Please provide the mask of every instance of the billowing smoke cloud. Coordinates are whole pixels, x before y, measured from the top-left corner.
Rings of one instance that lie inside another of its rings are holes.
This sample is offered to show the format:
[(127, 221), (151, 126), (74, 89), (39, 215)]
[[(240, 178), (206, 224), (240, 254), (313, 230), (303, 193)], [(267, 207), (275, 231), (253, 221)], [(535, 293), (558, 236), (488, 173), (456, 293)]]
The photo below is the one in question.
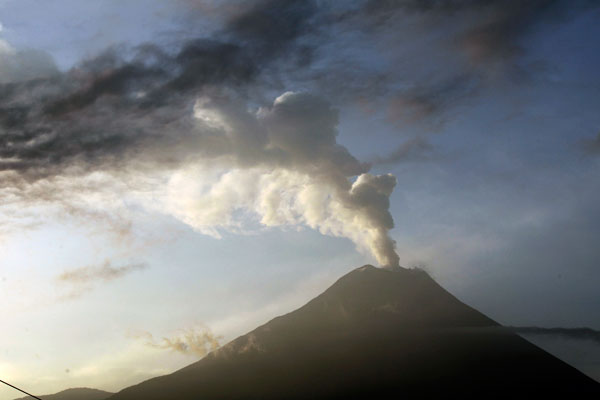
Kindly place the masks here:
[[(23, 53), (18, 57), (5, 45), (2, 51), (18, 61), (19, 72), (26, 71), (25, 64), (45, 66), (39, 71), (3, 78), (0, 89), (0, 212), (6, 221), (19, 218), (35, 224), (35, 213), (23, 209), (57, 204), (72, 215), (100, 215), (100, 210), (124, 210), (115, 198), (128, 196), (151, 208), (174, 215), (202, 232), (219, 237), (221, 229), (242, 232), (270, 227), (308, 226), (326, 234), (350, 238), (359, 248), (369, 250), (381, 265), (396, 265), (399, 261), (388, 233), (394, 224), (388, 210), (395, 179), (389, 175), (369, 175), (369, 166), (356, 160), (336, 139), (337, 112), (326, 100), (313, 94), (286, 92), (269, 105), (273, 97), (295, 82), (344, 102), (350, 92), (355, 96), (371, 95), (396, 104), (395, 118), (418, 119), (440, 113), (453, 99), (473, 93), (474, 81), (490, 68), (474, 69), (449, 58), (444, 75), (431, 70), (420, 72), (413, 68), (386, 69), (390, 60), (383, 60), (379, 72), (348, 53), (330, 53), (318, 43), (338, 31), (354, 30), (357, 46), (391, 34), (399, 38), (397, 21), (417, 21), (422, 28), (437, 20), (476, 65), (517, 58), (520, 39), (538, 22), (556, 19), (563, 3), (541, 0), (522, 7), (506, 7), (500, 2), (361, 2), (354, 6), (339, 7), (311, 1), (264, 1), (247, 4), (239, 11), (223, 6), (223, 27), (211, 36), (184, 41), (178, 49), (164, 49), (150, 43), (133, 49), (115, 47), (94, 58), (82, 62), (67, 72), (57, 73), (41, 54)], [(429, 144), (424, 138), (407, 142), (390, 155), (377, 160), (382, 165), (429, 152)]]
[[(367, 173), (369, 166), (361, 163), (336, 141), (338, 112), (321, 98), (309, 94), (288, 92), (276, 99), (273, 105), (252, 111), (238, 97), (218, 91), (215, 95), (206, 94), (197, 99), (187, 118), (182, 115), (170, 135), (158, 136), (153, 142), (144, 136), (142, 145), (128, 148), (127, 136), (115, 139), (120, 148), (102, 150), (102, 158), (85, 160), (85, 150), (76, 149), (72, 161), (67, 154), (65, 161), (55, 159), (64, 149), (58, 148), (46, 153), (57, 164), (33, 167), (35, 174), (30, 174), (30, 169), (5, 171), (6, 176), (14, 185), (3, 188), (5, 197), (13, 202), (61, 203), (71, 214), (78, 215), (78, 207), (88, 208), (83, 215), (91, 214), (95, 203), (101, 209), (110, 210), (116, 188), (154, 209), (174, 215), (200, 231), (218, 237), (218, 229), (243, 232), (247, 221), (257, 217), (261, 226), (308, 226), (326, 234), (351, 238), (361, 249), (371, 252), (380, 264), (394, 266), (399, 262), (388, 232), (394, 225), (389, 210), (389, 197), (395, 185), (395, 178), (390, 175), (375, 176)], [(136, 189), (145, 178), (152, 182), (151, 195)], [(143, 135), (151, 135), (164, 125), (159, 125), (141, 131)], [(37, 151), (30, 162), (48, 164), (48, 159), (37, 159)], [(123, 151), (130, 151), (126, 158), (114, 160)], [(165, 200), (156, 204), (149, 204), (148, 198)], [(125, 180), (125, 185), (116, 185), (111, 179)], [(59, 174), (74, 174), (76, 178), (64, 178)], [(91, 167), (101, 170), (104, 174), (88, 171)]]
[(145, 339), (148, 346), (155, 348), (169, 350), (188, 355), (194, 355), (201, 358), (210, 352), (219, 348), (222, 337), (214, 334), (209, 328), (203, 326), (201, 327), (191, 328), (184, 330), (179, 334), (170, 338), (163, 337), (161, 341), (155, 341), (152, 334), (145, 332), (133, 336)]
[[(361, 163), (336, 141), (338, 114), (326, 100), (306, 93), (285, 93), (272, 104), (256, 108), (256, 97), (249, 96), (247, 89), (257, 88), (262, 77), (293, 61), (280, 61), (282, 57), (296, 52), (316, 13), (314, 2), (296, 1), (275, 4), (263, 0), (229, 18), (225, 29), (213, 37), (188, 41), (178, 51), (168, 52), (150, 44), (130, 51), (113, 49), (63, 74), (0, 86), (0, 197), (10, 206), (59, 204), (72, 215), (94, 215), (94, 209), (113, 211), (114, 186), (120, 186), (118, 195), (131, 197), (156, 210), (173, 214), (202, 232), (218, 236), (219, 229), (242, 231), (247, 229), (248, 221), (257, 218), (261, 226), (308, 226), (327, 234), (351, 238), (361, 249), (370, 251), (382, 265), (398, 265), (398, 258), (388, 232), (394, 224), (388, 210), (395, 179), (390, 175), (376, 176), (368, 174), (368, 165)], [(202, 169), (202, 176), (194, 176), (191, 171)], [(7, 217), (16, 210), (4, 211)]]
[[(208, 164), (204, 161), (181, 170), (170, 179), (165, 207), (171, 213), (203, 233), (219, 237), (219, 229), (242, 232), (253, 229), (252, 223), (268, 227), (279, 226), (308, 226), (325, 234), (350, 238), (362, 249), (371, 252), (381, 265), (398, 266), (398, 257), (394, 250), (395, 244), (387, 234), (393, 226), (393, 220), (389, 212), (389, 198), (396, 183), (392, 175), (375, 176), (367, 173), (368, 167), (357, 160), (343, 147), (336, 142), (337, 111), (320, 98), (308, 94), (287, 92), (276, 99), (272, 106), (259, 109), (253, 114), (228, 102), (226, 108), (205, 98), (196, 103), (195, 115), (198, 120), (213, 129), (212, 144), (219, 138), (225, 138), (231, 151)], [(240, 212), (249, 219), (239, 218)]]

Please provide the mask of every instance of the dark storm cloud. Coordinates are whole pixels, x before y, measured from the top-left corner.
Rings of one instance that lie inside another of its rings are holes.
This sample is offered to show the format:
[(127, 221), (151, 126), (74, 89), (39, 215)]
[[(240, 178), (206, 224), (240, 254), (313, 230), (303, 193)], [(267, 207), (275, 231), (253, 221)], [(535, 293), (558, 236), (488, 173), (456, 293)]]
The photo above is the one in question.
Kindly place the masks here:
[[(376, 41), (379, 34), (393, 33), (402, 27), (407, 15), (416, 14), (423, 16), (425, 25), (442, 20), (442, 26), (471, 60), (478, 64), (490, 61), (509, 63), (519, 54), (521, 38), (539, 23), (564, 18), (590, 4), (582, 1), (571, 7), (559, 0), (511, 1), (367, 1), (353, 8), (339, 11), (327, 2), (263, 0), (235, 8), (226, 8), (223, 29), (209, 37), (186, 40), (176, 51), (162, 49), (151, 43), (131, 50), (115, 48), (79, 64), (68, 72), (31, 80), (0, 84), (0, 171), (11, 171), (21, 179), (30, 181), (54, 175), (73, 165), (83, 170), (92, 170), (101, 166), (118, 167), (140, 157), (150, 164), (173, 165), (190, 156), (187, 152), (193, 124), (189, 117), (195, 99), (201, 92), (232, 89), (241, 97), (264, 84), (297, 79), (333, 97), (376, 95), (387, 101), (390, 118), (409, 122), (433, 118), (458, 101), (475, 93), (480, 77), (487, 69), (476, 71), (448, 68), (435, 79), (407, 74), (399, 89), (393, 71), (371, 71), (349, 59), (337, 57), (338, 49), (325, 53), (317, 42), (327, 40), (344, 45), (328, 33), (343, 25), (342, 32), (352, 31)], [(406, 80), (422, 82), (406, 86)], [(359, 41), (348, 45), (362, 46)]]
[(106, 155), (119, 160), (128, 151), (140, 145), (144, 139), (159, 139), (158, 128), (157, 123), (163, 127), (182, 120), (182, 107), (190, 109), (188, 93), (207, 84), (232, 84), (250, 79), (255, 71), (252, 62), (243, 62), (240, 48), (232, 45), (207, 41), (194, 41), (183, 47), (173, 58), (145, 48), (137, 52), (131, 62), (112, 52), (100, 56), (58, 78), (4, 86), (1, 107), (3, 133), (0, 137), (0, 156), (3, 160), (1, 169), (38, 173), (76, 161), (93, 164)]
[(246, 12), (231, 19), (228, 23), (228, 29), (230, 34), (240, 39), (243, 44), (247, 44), (253, 52), (258, 52), (260, 57), (268, 57), (278, 53), (285, 52), (293, 41), (307, 32), (311, 28), (310, 19), (317, 14), (317, 7), (314, 1), (295, 0), (282, 2), (278, 0), (263, 0), (258, 2)]
[[(10, 171), (29, 181), (51, 176), (71, 165), (92, 169), (100, 165), (123, 163), (143, 149), (172, 147), (185, 140), (186, 133), (191, 131), (190, 115), (195, 97), (208, 87), (233, 88), (243, 91), (243, 86), (257, 79), (265, 68), (294, 47), (294, 41), (304, 33), (309, 19), (315, 11), (313, 2), (291, 1), (274, 6), (273, 2), (264, 1), (255, 4), (243, 14), (232, 17), (223, 31), (210, 38), (200, 38), (185, 42), (178, 51), (171, 53), (150, 44), (131, 50), (115, 48), (80, 64), (64, 74), (22, 82), (13, 82), (0, 85), (0, 171)], [(176, 163), (182, 155), (176, 153), (154, 161), (158, 163)]]
[[(499, 82), (507, 81), (532, 84), (544, 73), (544, 60), (533, 60), (527, 57), (535, 51), (527, 41), (540, 31), (554, 29), (558, 25), (600, 6), (600, 3), (584, 0), (534, 0), (525, 2), (517, 0), (371, 0), (359, 3), (353, 8), (337, 12), (335, 22), (350, 32), (359, 30), (372, 39), (368, 42), (376, 46), (381, 53), (392, 60), (381, 83), (369, 86), (370, 101), (379, 98), (384, 103), (374, 107), (389, 110), (392, 120), (406, 124), (424, 123), (430, 131), (432, 122), (439, 127), (455, 114), (450, 111), (491, 89)], [(337, 71), (336, 75), (343, 76), (346, 87), (354, 92), (365, 89), (351, 83), (362, 80), (348, 76), (348, 70)]]
[(558, 0), (534, 0), (528, 1), (510, 0), (368, 0), (360, 11), (370, 19), (379, 23), (389, 21), (398, 17), (397, 13), (425, 15), (438, 21), (453, 20), (458, 23), (464, 23), (464, 27), (457, 36), (459, 45), (467, 52), (474, 62), (498, 61), (508, 62), (522, 50), (520, 42), (525, 35), (535, 29), (538, 24), (546, 22), (560, 21), (588, 8), (594, 6), (594, 2), (587, 0), (570, 1)]
[(589, 340), (600, 344), (600, 331), (585, 327), (577, 328), (570, 328), (556, 327), (552, 328), (534, 327), (508, 327), (513, 331), (520, 334), (529, 335), (547, 335), (558, 336), (569, 339), (580, 340)]
[(437, 117), (447, 108), (458, 102), (476, 94), (479, 89), (477, 79), (467, 74), (445, 77), (439, 82), (432, 82), (420, 84), (413, 87), (390, 94), (387, 115), (389, 120), (393, 123), (399, 124), (423, 120), (429, 120), (433, 125), (441, 123)]

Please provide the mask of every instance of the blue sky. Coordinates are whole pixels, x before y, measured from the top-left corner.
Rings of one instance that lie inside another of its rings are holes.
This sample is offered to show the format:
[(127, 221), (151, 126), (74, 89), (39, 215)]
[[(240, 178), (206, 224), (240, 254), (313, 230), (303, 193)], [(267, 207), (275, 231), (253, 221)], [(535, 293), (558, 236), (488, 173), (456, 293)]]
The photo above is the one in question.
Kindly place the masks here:
[[(423, 268), (457, 297), (504, 324), (599, 328), (600, 158), (600, 42), (600, 9), (592, 2), (537, 1), (520, 8), (510, 1), (448, 3), (453, 11), (408, 1), (381, 7), (372, 2), (326, 2), (280, 10), (268, 2), (148, 1), (0, 0), (0, 110), (8, 115), (16, 105), (29, 111), (21, 125), (2, 125), (2, 135), (48, 129), (15, 152), (9, 139), (0, 143), (4, 172), (1, 190), (0, 295), (6, 317), (0, 337), (0, 375), (41, 395), (77, 385), (114, 390), (189, 364), (200, 355), (170, 350), (160, 338), (180, 338), (185, 329), (209, 329), (224, 342), (311, 299), (345, 272), (363, 264), (389, 260), (393, 240), (402, 266)], [(124, 66), (135, 66), (144, 78), (127, 76), (88, 102), (90, 88)], [(150, 43), (165, 56), (140, 55), (136, 46)], [(564, 348), (595, 345), (543, 343), (567, 359)], [(585, 373), (598, 374), (600, 361), (587, 359)], [(265, 28), (255, 15), (266, 15), (276, 21)], [(212, 76), (201, 83), (184, 71)], [(53, 143), (35, 153), (27, 150), (41, 143)], [(18, 397), (1, 388), (0, 399)], [(95, 147), (78, 146), (90, 138)]]

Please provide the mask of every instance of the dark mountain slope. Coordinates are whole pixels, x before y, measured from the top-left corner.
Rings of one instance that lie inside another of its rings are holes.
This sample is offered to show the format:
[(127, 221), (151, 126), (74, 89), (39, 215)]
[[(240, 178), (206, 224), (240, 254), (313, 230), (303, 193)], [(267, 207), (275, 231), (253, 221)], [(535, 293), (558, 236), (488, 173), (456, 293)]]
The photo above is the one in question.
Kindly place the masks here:
[(364, 266), (345, 275), (327, 290), (298, 310), (277, 318), (228, 344), (199, 361), (170, 375), (159, 377), (125, 389), (113, 396), (110, 400), (199, 399), (256, 399), (377, 398), (452, 396), (485, 398), (501, 396), (517, 397), (526, 395), (538, 397), (561, 394), (571, 396), (575, 393), (600, 394), (600, 385), (571, 367), (500, 326), (492, 320), (462, 303), (443, 289), (422, 271), (399, 269), (393, 271)]
[[(111, 396), (114, 393), (107, 392), (100, 390), (88, 388), (72, 388), (50, 395), (46, 395), (38, 396), (44, 400), (104, 400)], [(32, 400), (32, 397), (26, 396), (15, 400)]]

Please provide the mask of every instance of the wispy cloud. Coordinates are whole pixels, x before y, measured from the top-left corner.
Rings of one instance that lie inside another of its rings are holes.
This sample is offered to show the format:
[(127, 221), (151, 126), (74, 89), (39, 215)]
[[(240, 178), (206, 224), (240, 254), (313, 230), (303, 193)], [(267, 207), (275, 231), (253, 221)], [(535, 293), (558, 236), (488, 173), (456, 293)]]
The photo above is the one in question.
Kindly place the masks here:
[(199, 357), (203, 357), (212, 351), (220, 347), (220, 342), (223, 336), (215, 335), (208, 327), (200, 326), (183, 330), (178, 334), (171, 337), (163, 337), (160, 341), (155, 340), (152, 334), (148, 332), (135, 333), (130, 335), (135, 338), (145, 340), (145, 344), (153, 348), (168, 350), (188, 355), (193, 355)]
[(147, 268), (147, 264), (143, 263), (135, 263), (118, 266), (113, 266), (111, 260), (106, 260), (102, 265), (93, 265), (76, 268), (65, 271), (56, 277), (57, 282), (68, 286), (70, 290), (68, 294), (60, 298), (64, 300), (77, 298), (90, 291), (99, 283), (105, 283), (119, 279), (132, 272), (142, 270)]
[(146, 263), (137, 263), (114, 267), (111, 265), (111, 261), (107, 260), (101, 265), (80, 267), (75, 269), (68, 270), (59, 275), (57, 279), (62, 282), (77, 284), (86, 284), (100, 281), (105, 282), (111, 281), (119, 278), (131, 272), (147, 268)]

